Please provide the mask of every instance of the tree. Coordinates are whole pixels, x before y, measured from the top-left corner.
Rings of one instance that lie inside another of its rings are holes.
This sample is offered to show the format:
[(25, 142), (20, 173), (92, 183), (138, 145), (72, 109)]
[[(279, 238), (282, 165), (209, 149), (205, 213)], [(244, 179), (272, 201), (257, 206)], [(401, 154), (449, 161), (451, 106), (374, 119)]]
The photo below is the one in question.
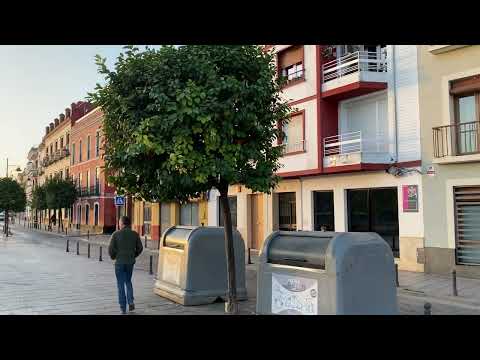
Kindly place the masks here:
[(10, 178), (6, 177), (0, 179), (0, 210), (5, 212), (5, 233), (7, 237), (9, 234), (9, 212), (21, 212), (25, 210), (26, 202), (26, 195), (24, 190), (19, 183)]
[(48, 208), (46, 198), (46, 194), (45, 185), (40, 185), (42, 186), (36, 186), (33, 191), (32, 194), (31, 207), (36, 210), (35, 211), (35, 219), (37, 222), (38, 216), (38, 211), (42, 211), (47, 209)]
[(214, 188), (218, 189), (223, 210), (228, 274), (228, 297), (226, 312), (236, 312), (236, 287), (231, 215), (228, 199), (228, 187), (232, 184), (244, 185), (254, 191), (269, 193), (278, 181), (276, 171), (280, 168), (279, 159), (282, 149), (273, 145), (282, 133), (277, 126), (288, 119), (291, 110), (286, 101), (280, 97), (281, 80), (277, 80), (273, 54), (256, 45), (228, 46), (210, 46), (188, 45), (180, 47), (165, 46), (157, 50), (146, 48), (145, 52), (127, 45), (127, 51), (119, 55), (113, 71), (108, 69), (103, 59), (97, 55), (98, 71), (107, 78), (104, 86), (97, 84), (95, 92), (89, 95), (89, 99), (104, 110), (105, 156), (106, 166), (114, 175), (109, 178), (119, 192), (127, 192), (148, 201), (186, 201)]
[(62, 213), (62, 209), (69, 209), (73, 205), (76, 200), (78, 196), (76, 187), (74, 183), (71, 179), (62, 179), (58, 177), (48, 180), (45, 184), (45, 195), (46, 203), (48, 208), (58, 210), (59, 217), (58, 220), (58, 230), (63, 229)]

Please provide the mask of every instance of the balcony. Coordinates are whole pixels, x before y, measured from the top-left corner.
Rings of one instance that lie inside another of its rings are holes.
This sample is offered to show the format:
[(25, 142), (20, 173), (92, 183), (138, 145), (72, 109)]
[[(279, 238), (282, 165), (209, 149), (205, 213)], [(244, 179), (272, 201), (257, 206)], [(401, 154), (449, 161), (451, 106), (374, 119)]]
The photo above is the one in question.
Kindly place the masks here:
[(100, 196), (100, 186), (101, 185), (97, 184), (96, 185), (88, 187), (85, 187), (77, 188), (79, 198), (89, 197)]
[(348, 166), (348, 169), (358, 170), (377, 169), (385, 168), (389, 164), (393, 163), (394, 159), (388, 150), (390, 144), (381, 137), (371, 138), (362, 138), (362, 131), (357, 131), (328, 137), (324, 138), (323, 151), (324, 149), (324, 163), (325, 172), (331, 172), (342, 171), (342, 167)]
[(442, 164), (480, 161), (480, 121), (442, 126), (433, 128), (434, 163)]
[(283, 156), (288, 155), (292, 155), (302, 153), (306, 151), (305, 142), (305, 140), (304, 140), (294, 143), (284, 143), (276, 145), (282, 147), (282, 154)]
[(366, 94), (376, 91), (382, 90), (387, 88), (387, 58), (384, 52), (381, 53), (364, 51), (359, 51), (347, 54), (335, 60), (327, 62), (322, 67), (323, 78), (322, 89), (322, 97), (337, 100), (341, 100)]

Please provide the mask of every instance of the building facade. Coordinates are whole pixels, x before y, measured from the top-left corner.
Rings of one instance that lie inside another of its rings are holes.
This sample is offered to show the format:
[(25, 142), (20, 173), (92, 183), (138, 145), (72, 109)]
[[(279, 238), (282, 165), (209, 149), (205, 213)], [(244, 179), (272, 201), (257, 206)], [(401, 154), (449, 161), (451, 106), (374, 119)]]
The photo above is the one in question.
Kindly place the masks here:
[(425, 173), (423, 181), (423, 197), (425, 232), (425, 271), (435, 273), (449, 273), (455, 268), (459, 274), (466, 276), (480, 277), (480, 192), (480, 46), (448, 45), (419, 45), (418, 50), (419, 88), (422, 143), (422, 158), (425, 163)]
[(27, 164), (25, 168), (25, 190), (27, 202), (26, 213), (27, 220), (30, 222), (33, 221), (34, 217), (31, 206), (33, 190), (38, 186), (38, 178), (39, 162), (38, 158), (39, 156), (39, 152), (38, 147), (32, 147), (29, 151), (27, 157)]
[(194, 226), (207, 226), (209, 222), (208, 219), (208, 202), (206, 197), (199, 199), (194, 199), (187, 203), (182, 204), (178, 203), (151, 203), (137, 200), (133, 202), (132, 217), (132, 228), (136, 231), (143, 237), (147, 237), (147, 239), (156, 241), (160, 239), (163, 232), (170, 227), (175, 225)]
[(79, 118), (73, 123), (70, 142), (70, 172), (79, 192), (79, 199), (74, 203), (72, 221), (76, 228), (82, 232), (101, 233), (111, 233), (116, 229), (117, 215), (114, 203), (115, 189), (108, 184), (104, 170), (102, 143), (102, 132), (103, 114), (100, 108), (95, 108)]
[[(254, 193), (242, 186), (230, 186), (231, 207), (235, 209), (236, 226), (250, 248), (260, 251), (264, 240), (274, 230), (372, 231), (379, 233), (391, 247), (401, 270), (424, 271), (424, 245), (419, 104), (418, 93), (417, 47), (406, 45), (344, 45), (332, 46), (310, 45), (277, 45), (271, 46), (276, 55), (278, 74), (288, 79), (282, 94), (296, 111), (283, 130), (287, 137), (283, 140), (284, 152), (281, 162), (283, 166), (279, 173), (282, 179), (271, 195)], [(217, 225), (222, 222), (217, 191), (211, 191), (208, 212), (209, 225)]]

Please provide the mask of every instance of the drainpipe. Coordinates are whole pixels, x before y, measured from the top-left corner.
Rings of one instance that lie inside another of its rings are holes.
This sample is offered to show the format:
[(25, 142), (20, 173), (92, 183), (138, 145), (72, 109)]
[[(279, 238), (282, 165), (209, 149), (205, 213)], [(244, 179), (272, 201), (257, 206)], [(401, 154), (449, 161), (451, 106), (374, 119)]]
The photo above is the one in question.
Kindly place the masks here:
[(300, 220), (300, 230), (304, 230), (303, 225), (303, 181), (302, 177), (299, 178), (300, 182), (300, 215), (301, 213)]
[(393, 95), (394, 99), (393, 104), (394, 112), (393, 110), (394, 115), (395, 131), (395, 162), (399, 162), (399, 158), (398, 133), (397, 108), (397, 97), (396, 84), (395, 63), (395, 45), (392, 45), (391, 64), (393, 79)]

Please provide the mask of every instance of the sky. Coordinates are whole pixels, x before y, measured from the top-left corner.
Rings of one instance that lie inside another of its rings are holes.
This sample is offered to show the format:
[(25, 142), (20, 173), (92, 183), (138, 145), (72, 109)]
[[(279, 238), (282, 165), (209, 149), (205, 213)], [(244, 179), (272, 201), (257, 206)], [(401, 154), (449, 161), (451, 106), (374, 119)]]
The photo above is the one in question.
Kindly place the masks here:
[(45, 131), (45, 127), (68, 108), (71, 103), (84, 100), (88, 93), (94, 90), (96, 83), (103, 83), (103, 76), (98, 73), (94, 58), (97, 53), (107, 58), (107, 66), (112, 69), (118, 55), (123, 51), (122, 46), (94, 46), (86, 45), (74, 46), (52, 45), (12, 46), (0, 45), (0, 176), (5, 176), (7, 157), (11, 166), (10, 171), (15, 170), (16, 166), (24, 167), (27, 162), (27, 153), (32, 146), (38, 146)]

